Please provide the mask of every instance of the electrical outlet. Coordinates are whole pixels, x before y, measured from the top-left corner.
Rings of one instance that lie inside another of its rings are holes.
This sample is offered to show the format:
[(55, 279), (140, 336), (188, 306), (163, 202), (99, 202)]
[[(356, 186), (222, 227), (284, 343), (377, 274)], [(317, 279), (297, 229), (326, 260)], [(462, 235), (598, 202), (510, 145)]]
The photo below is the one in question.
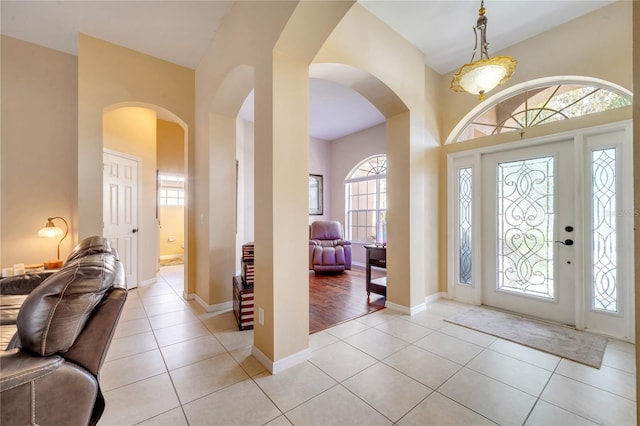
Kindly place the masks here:
[(258, 322), (260, 325), (264, 325), (264, 312), (263, 308), (258, 308)]

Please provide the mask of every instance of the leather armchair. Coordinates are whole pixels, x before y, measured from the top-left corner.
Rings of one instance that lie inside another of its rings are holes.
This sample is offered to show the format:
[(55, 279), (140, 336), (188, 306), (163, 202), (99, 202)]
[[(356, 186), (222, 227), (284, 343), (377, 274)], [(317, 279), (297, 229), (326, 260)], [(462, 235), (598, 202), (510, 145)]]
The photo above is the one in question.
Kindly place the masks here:
[(342, 224), (337, 221), (315, 221), (310, 226), (309, 257), (309, 269), (318, 272), (340, 272), (351, 269), (351, 242), (343, 239), (343, 231)]
[(127, 295), (123, 266), (107, 241), (103, 240), (99, 249), (87, 244), (68, 259), (62, 269), (54, 273), (29, 293), (19, 310), (16, 323), (17, 331), (6, 350), (0, 353), (0, 424), (77, 425), (95, 425), (104, 411), (104, 402), (97, 378), (111, 341)]

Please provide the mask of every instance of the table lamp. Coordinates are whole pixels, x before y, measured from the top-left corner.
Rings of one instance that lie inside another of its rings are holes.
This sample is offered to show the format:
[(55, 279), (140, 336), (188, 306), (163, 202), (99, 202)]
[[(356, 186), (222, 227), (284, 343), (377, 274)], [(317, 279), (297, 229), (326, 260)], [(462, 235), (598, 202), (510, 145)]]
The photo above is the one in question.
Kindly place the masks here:
[[(57, 260), (44, 261), (44, 269), (53, 269), (62, 268), (63, 262), (60, 258), (60, 247), (61, 243), (66, 237), (68, 233), (68, 223), (64, 218), (60, 217), (49, 217), (47, 221), (46, 225), (38, 231), (38, 236), (52, 238), (62, 236), (58, 244), (57, 249)], [(55, 225), (53, 221), (55, 219), (59, 219), (63, 221), (65, 225), (65, 231)]]

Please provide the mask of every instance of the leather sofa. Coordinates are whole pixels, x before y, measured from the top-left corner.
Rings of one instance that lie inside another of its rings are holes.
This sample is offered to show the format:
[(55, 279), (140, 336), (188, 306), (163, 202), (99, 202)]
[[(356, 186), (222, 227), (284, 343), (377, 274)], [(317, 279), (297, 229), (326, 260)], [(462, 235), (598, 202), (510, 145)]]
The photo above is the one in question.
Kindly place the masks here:
[(351, 242), (343, 239), (343, 228), (341, 223), (337, 221), (316, 221), (311, 223), (310, 228), (309, 253), (309, 269), (316, 272), (325, 273), (331, 272), (333, 273), (351, 269)]
[(105, 358), (127, 296), (124, 269), (109, 241), (101, 237), (91, 237), (82, 241), (67, 259), (63, 268), (47, 276), (40, 284), (35, 277), (23, 277), (25, 288), (20, 288), (19, 276), (14, 280), (0, 279), (0, 288), (9, 292), (30, 291), (26, 294), (1, 294), (2, 299), (9, 296), (24, 296), (13, 325), (10, 315), (4, 312), (0, 327), (13, 326), (17, 330), (4, 351), (0, 352), (0, 425), (95, 425), (104, 411), (104, 402), (98, 381), (98, 375)]

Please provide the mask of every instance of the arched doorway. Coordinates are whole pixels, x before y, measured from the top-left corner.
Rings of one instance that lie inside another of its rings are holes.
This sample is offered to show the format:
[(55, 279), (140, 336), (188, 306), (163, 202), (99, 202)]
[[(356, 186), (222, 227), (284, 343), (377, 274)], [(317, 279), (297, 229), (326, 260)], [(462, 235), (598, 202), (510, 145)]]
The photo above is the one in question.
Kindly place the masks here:
[[(157, 168), (158, 146), (158, 133), (163, 131), (158, 125), (159, 119), (166, 123), (175, 123), (179, 130), (178, 138), (184, 155), (183, 164), (184, 173), (188, 175), (187, 154), (187, 138), (188, 130), (185, 122), (164, 108), (149, 104), (131, 102), (114, 104), (105, 109), (103, 115), (103, 147), (109, 166), (104, 169), (103, 206), (103, 218), (105, 235), (114, 241), (119, 253), (128, 259), (127, 266), (131, 286), (155, 282), (155, 275), (158, 269), (159, 247), (159, 224)], [(182, 244), (187, 248), (187, 235), (186, 228), (188, 212), (186, 207), (183, 212), (182, 229), (185, 240)], [(135, 176), (129, 178), (128, 182), (121, 181), (124, 176), (136, 168)], [(185, 287), (187, 284), (188, 256), (185, 250)], [(116, 171), (120, 168), (127, 171), (118, 178)], [(133, 206), (133, 212), (129, 207), (122, 208), (124, 201), (129, 206)], [(125, 185), (118, 189), (117, 185)]]

